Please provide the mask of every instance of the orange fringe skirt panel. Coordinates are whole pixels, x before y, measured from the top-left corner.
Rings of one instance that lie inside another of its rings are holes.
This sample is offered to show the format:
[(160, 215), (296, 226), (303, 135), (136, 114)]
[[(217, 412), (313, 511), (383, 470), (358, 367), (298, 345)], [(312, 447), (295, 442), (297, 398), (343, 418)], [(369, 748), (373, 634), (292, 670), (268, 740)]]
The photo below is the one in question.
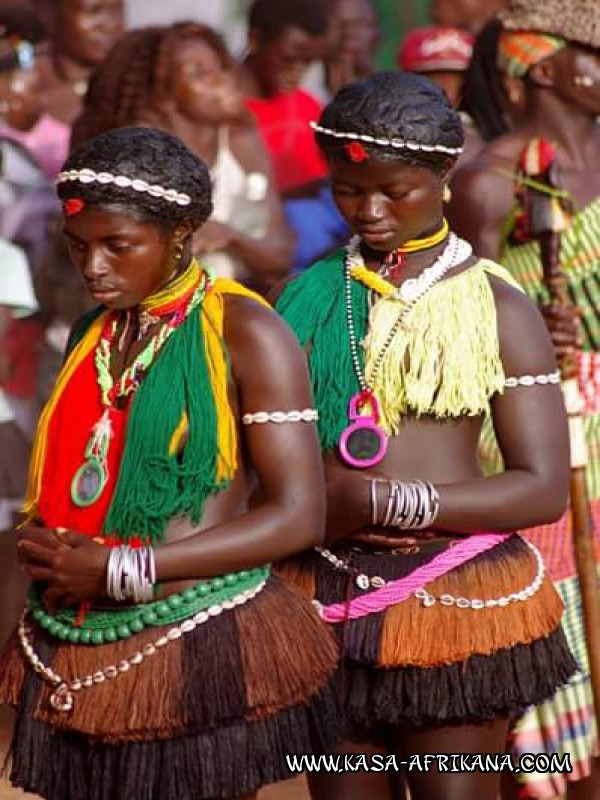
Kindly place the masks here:
[[(426, 592), (437, 599), (431, 606), (415, 596), (377, 613), (329, 626), (338, 635), (343, 657), (343, 704), (348, 732), (391, 725), (475, 724), (513, 714), (533, 703), (546, 699), (577, 670), (560, 626), (564, 606), (550, 580), (545, 576), (539, 589), (528, 598), (492, 607), (474, 608), (439, 602), (443, 595), (484, 601), (509, 597), (532, 585), (539, 568), (533, 551), (516, 535), (426, 585)], [(362, 592), (351, 575), (337, 569), (315, 552), (279, 565), (277, 570), (301, 591), (324, 605), (348, 601)], [(344, 542), (335, 548), (335, 554), (351, 565), (352, 570), (389, 581), (402, 578), (432, 559), (442, 547), (451, 546), (452, 541), (432, 541), (401, 551), (376, 551), (361, 543), (358, 547)]]

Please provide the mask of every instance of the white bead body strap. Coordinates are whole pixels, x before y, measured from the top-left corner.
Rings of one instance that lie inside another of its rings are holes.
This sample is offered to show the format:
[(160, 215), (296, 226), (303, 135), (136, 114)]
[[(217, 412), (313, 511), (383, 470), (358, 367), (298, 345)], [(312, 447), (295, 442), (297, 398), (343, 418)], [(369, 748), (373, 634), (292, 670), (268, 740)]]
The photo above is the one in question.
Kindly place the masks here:
[(190, 196), (172, 189), (168, 189), (156, 184), (150, 184), (140, 179), (133, 179), (123, 175), (116, 175), (106, 172), (97, 172), (87, 168), (79, 170), (68, 170), (59, 173), (56, 180), (57, 184), (74, 181), (84, 184), (98, 183), (102, 185), (114, 184), (120, 188), (127, 189), (129, 188), (136, 192), (149, 194), (154, 197), (182, 206), (190, 205), (192, 201)]
[(437, 152), (445, 153), (451, 155), (459, 155), (463, 150), (462, 146), (454, 148), (441, 145), (430, 145), (422, 144), (417, 142), (366, 134), (361, 134), (348, 131), (338, 131), (321, 126), (316, 121), (312, 121), (308, 124), (315, 132), (337, 138), (359, 141), (369, 144), (398, 149), (405, 149), (410, 151)]
[(518, 377), (511, 377), (505, 379), (504, 386), (507, 388), (514, 388), (520, 386), (530, 387), (536, 385), (560, 384), (561, 378), (558, 370), (549, 374), (529, 375), (525, 375)]
[(318, 410), (309, 408), (304, 410), (280, 411), (276, 411), (270, 412), (262, 411), (244, 414), (242, 419), (243, 425), (262, 424), (270, 422), (277, 424), (289, 422), (313, 422), (318, 420)]

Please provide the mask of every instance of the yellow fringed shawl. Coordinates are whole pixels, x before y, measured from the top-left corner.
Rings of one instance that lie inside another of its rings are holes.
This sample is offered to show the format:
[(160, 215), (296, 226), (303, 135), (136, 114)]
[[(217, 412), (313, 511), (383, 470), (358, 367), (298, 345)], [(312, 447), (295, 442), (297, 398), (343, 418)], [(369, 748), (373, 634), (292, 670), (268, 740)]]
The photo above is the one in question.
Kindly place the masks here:
[(368, 333), (364, 341), (365, 373), (368, 384), (380, 401), (381, 425), (390, 436), (399, 432), (401, 416), (411, 413), (418, 415), (432, 415), (439, 418), (486, 414), (489, 410), (491, 396), (503, 392), (505, 376), (500, 356), (494, 296), (487, 275), (491, 274), (520, 289), (505, 269), (490, 261), (481, 260), (470, 268), (437, 284), (418, 302), (401, 325), (389, 346), (373, 381), (374, 365), (400, 312), (403, 302), (395, 297), (385, 296), (377, 300), (370, 311)]

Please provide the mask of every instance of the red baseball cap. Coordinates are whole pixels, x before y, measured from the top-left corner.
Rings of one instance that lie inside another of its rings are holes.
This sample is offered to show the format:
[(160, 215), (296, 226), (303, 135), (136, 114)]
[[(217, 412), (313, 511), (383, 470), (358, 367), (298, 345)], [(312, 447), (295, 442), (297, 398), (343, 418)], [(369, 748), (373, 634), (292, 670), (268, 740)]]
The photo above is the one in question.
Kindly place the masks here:
[(398, 63), (401, 69), (413, 72), (455, 71), (462, 72), (467, 70), (471, 60), (474, 41), (474, 36), (467, 32), (457, 28), (438, 26), (413, 29), (404, 38), (399, 48), (398, 55)]

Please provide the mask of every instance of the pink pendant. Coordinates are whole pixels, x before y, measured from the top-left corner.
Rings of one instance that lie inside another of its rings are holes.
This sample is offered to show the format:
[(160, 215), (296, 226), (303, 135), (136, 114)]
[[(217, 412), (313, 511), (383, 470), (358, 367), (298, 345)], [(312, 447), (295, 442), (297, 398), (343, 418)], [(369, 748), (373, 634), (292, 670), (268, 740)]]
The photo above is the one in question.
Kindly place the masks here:
[(379, 404), (374, 394), (369, 390), (363, 390), (350, 399), (348, 414), (351, 423), (342, 433), (339, 443), (339, 449), (341, 457), (346, 463), (355, 468), (363, 469), (374, 466), (382, 461), (387, 451), (388, 437), (384, 430), (378, 426), (379, 416)]

